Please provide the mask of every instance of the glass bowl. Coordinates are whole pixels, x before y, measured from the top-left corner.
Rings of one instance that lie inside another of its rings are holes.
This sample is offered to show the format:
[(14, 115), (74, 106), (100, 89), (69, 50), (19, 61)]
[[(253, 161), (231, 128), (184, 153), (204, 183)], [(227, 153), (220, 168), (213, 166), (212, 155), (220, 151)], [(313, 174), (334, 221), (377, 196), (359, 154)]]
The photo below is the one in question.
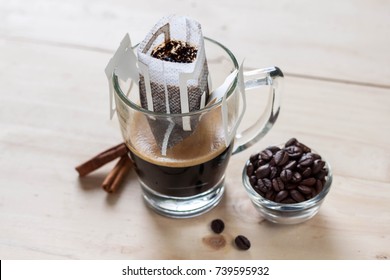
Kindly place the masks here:
[[(331, 167), (326, 159), (322, 158), (328, 171), (328, 175), (324, 178), (326, 179), (322, 191), (312, 198), (303, 202), (288, 204), (275, 202), (267, 199), (255, 191), (250, 182), (247, 173), (247, 167), (251, 160), (247, 161), (243, 170), (242, 177), (244, 187), (252, 202), (255, 207), (265, 219), (271, 222), (279, 224), (295, 224), (304, 222), (310, 219), (318, 213), (319, 209), (331, 187), (333, 176)], [(312, 152), (317, 153), (313, 149)]]

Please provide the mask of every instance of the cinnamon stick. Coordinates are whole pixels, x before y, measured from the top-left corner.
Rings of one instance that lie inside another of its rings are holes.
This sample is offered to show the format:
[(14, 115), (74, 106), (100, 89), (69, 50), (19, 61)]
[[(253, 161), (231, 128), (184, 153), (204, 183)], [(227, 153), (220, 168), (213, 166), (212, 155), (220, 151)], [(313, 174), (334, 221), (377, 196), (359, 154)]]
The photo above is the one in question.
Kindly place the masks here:
[(116, 191), (120, 185), (123, 179), (128, 172), (132, 166), (132, 162), (128, 156), (124, 154), (115, 166), (110, 172), (105, 179), (102, 184), (102, 187), (106, 192), (111, 193)]
[(80, 177), (84, 176), (97, 169), (109, 162), (117, 158), (127, 154), (128, 150), (126, 145), (125, 143), (121, 143), (121, 144), (115, 146), (111, 148), (100, 153), (89, 160), (80, 165), (75, 168), (77, 172), (78, 172)]

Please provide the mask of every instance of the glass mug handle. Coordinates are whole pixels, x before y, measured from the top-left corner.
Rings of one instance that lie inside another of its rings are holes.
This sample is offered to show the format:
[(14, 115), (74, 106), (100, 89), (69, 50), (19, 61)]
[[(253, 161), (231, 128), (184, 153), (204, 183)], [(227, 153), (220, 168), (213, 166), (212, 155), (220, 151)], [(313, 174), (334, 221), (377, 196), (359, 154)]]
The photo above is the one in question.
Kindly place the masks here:
[(244, 82), (245, 90), (257, 88), (263, 86), (270, 86), (270, 89), (266, 109), (253, 125), (241, 132), (236, 134), (235, 139), (235, 144), (233, 150), (233, 154), (241, 152), (254, 144), (263, 137), (264, 137), (274, 124), (279, 114), (280, 108), (280, 102), (284, 76), (280, 68), (275, 66), (267, 68), (244, 72)]

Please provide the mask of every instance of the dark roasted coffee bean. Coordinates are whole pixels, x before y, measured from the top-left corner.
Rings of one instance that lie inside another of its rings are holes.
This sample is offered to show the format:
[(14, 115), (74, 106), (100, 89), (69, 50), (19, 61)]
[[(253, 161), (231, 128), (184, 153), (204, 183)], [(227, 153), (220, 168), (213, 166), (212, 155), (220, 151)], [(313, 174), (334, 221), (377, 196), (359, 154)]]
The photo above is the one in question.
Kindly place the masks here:
[(259, 159), (256, 163), (257, 168), (264, 165), (268, 164), (267, 161), (263, 160), (264, 159)]
[(263, 151), (260, 154), (260, 158), (266, 161), (268, 161), (272, 158), (273, 154), (272, 151), (271, 151), (267, 149)]
[(308, 167), (303, 166), (298, 163), (296, 167), (296, 170), (300, 172), (302, 172)]
[(266, 149), (269, 150), (274, 154), (280, 150), (282, 149), (276, 146), (270, 146)]
[(298, 163), (299, 163), (300, 166), (305, 167), (312, 165), (314, 161), (314, 158), (309, 154), (305, 154), (307, 155), (302, 156)]
[(254, 168), (252, 163), (249, 163), (247, 166), (246, 173), (248, 177), (249, 175), (249, 177), (253, 174)]
[(296, 146), (290, 146), (286, 148), (285, 149), (285, 150), (288, 154), (290, 158), (299, 158), (302, 154), (303, 153), (301, 148), (300, 148)]
[(317, 174), (325, 165), (325, 162), (319, 159), (318, 159), (314, 161), (313, 166), (313, 174)]
[(289, 159), (289, 155), (283, 150), (279, 150), (274, 156), (274, 158), (276, 165), (281, 166), (282, 166), (287, 163)]
[(269, 161), (269, 165), (272, 166), (276, 166), (275, 158), (274, 157)]
[(216, 219), (211, 222), (211, 228), (213, 232), (218, 234), (222, 233), (225, 227), (225, 226), (224, 222), (220, 219)]
[(272, 179), (273, 179), (279, 175), (279, 171), (278, 167), (272, 166), (271, 168), (270, 166), (270, 171), (269, 178)]
[(299, 185), (297, 188), (300, 192), (307, 195), (312, 193), (312, 188), (309, 187), (304, 185)]
[(328, 172), (326, 169), (324, 169), (320, 170), (316, 175), (316, 178), (320, 180), (322, 180), (327, 176)]
[(257, 182), (257, 186), (259, 189), (261, 191), (265, 193), (269, 192), (270, 190), (271, 192), (272, 187), (272, 183), (269, 179), (265, 178), (266, 179), (259, 179)]
[(266, 165), (260, 166), (255, 172), (256, 177), (259, 179), (261, 179), (267, 177), (270, 173), (270, 167), (267, 163)]
[(315, 189), (317, 194), (321, 192), (323, 189), (323, 182), (322, 184), (321, 180), (317, 180), (316, 182)]
[(292, 138), (290, 139), (285, 143), (285, 147), (291, 146), (296, 144), (297, 143), (297, 139), (296, 138)]
[(250, 157), (250, 162), (253, 163), (256, 161), (258, 161), (259, 157), (259, 155), (257, 152), (256, 154), (252, 154)]
[(272, 201), (275, 201), (275, 197), (276, 193), (272, 190), (270, 191), (265, 194), (265, 198)]
[(235, 243), (237, 247), (241, 250), (248, 250), (251, 246), (251, 244), (247, 237), (246, 237), (242, 235), (238, 235), (235, 239)]
[(301, 185), (310, 186), (314, 186), (316, 183), (316, 179), (312, 177), (304, 179), (300, 182)]
[(308, 200), (314, 197), (313, 196), (310, 192), (310, 194), (304, 195), (306, 201), (307, 200)]
[(302, 172), (301, 174), (303, 178), (305, 178), (309, 177), (312, 173), (312, 169), (310, 167), (306, 167)]
[(289, 192), (285, 190), (281, 190), (283, 191), (278, 192), (275, 197), (275, 202), (280, 202), (285, 199), (286, 199), (289, 193)]
[(256, 176), (251, 176), (249, 179), (249, 181), (252, 187), (253, 187), (257, 184), (257, 180), (258, 180)]
[(296, 145), (297, 146), (301, 148), (304, 153), (312, 152), (311, 151), (311, 149), (305, 145), (299, 142), (297, 142)]
[(304, 201), (305, 199), (301, 193), (299, 191), (295, 190), (291, 190), (290, 192), (290, 196), (297, 202), (299, 203), (300, 202)]
[(296, 183), (300, 182), (302, 179), (302, 177), (300, 173), (299, 172), (295, 172), (293, 174), (292, 173), (291, 182)]
[(291, 161), (287, 163), (287, 164), (283, 166), (283, 169), (287, 169), (294, 170), (296, 168), (297, 164), (298, 163), (294, 160)]
[(274, 178), (272, 181), (272, 186), (275, 191), (278, 192), (284, 189), (284, 184), (282, 180), (280, 179), (282, 178)]
[(253, 188), (255, 191), (263, 197), (265, 197), (265, 193), (260, 190), (256, 184)]
[(296, 189), (298, 185), (297, 184), (289, 183), (287, 184), (285, 184), (285, 189), (289, 190)]
[(270, 179), (266, 178), (265, 178), (261, 180), (263, 181), (263, 182), (266, 187), (271, 190), (272, 186), (272, 181)]
[(321, 156), (318, 154), (310, 152), (311, 153), (307, 153), (307, 155), (309, 155), (315, 159), (313, 160), (321, 159)]
[(287, 197), (287, 198), (281, 201), (280, 203), (287, 204), (292, 204), (296, 203), (296, 201), (289, 197)]
[(284, 181), (282, 182), (289, 182), (292, 178), (293, 173), (292, 172), (290, 169), (283, 169), (280, 174), (280, 178)]

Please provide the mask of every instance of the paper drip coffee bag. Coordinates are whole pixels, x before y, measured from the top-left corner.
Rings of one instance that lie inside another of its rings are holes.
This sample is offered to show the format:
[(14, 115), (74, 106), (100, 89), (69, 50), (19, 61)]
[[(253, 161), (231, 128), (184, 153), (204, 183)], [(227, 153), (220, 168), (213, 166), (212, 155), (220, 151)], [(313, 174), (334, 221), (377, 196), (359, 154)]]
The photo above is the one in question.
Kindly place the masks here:
[[(140, 71), (139, 88), (141, 106), (148, 110), (160, 113), (175, 114), (189, 113), (201, 109), (205, 106), (209, 95), (208, 76), (208, 70), (202, 33), (200, 24), (194, 20), (183, 16), (171, 16), (163, 18), (159, 21), (140, 44), (137, 50), (139, 73)], [(161, 144), (162, 152), (188, 137), (196, 127), (198, 120), (190, 117), (173, 117), (167, 122), (150, 121), (149, 123), (157, 142)], [(159, 58), (152, 56), (157, 49), (166, 47), (166, 59)], [(168, 45), (173, 45), (177, 48), (168, 49)]]
[[(203, 38), (200, 24), (194, 20), (183, 16), (172, 16), (165, 17), (159, 21), (140, 44), (137, 50), (140, 79), (139, 84), (141, 104), (142, 107), (151, 111), (171, 114), (186, 113), (198, 110), (204, 107), (208, 98), (209, 93), (208, 82), (208, 71)], [(163, 60), (152, 56), (153, 50), (165, 43), (173, 41), (185, 42), (196, 50), (196, 58), (191, 62), (175, 62)], [(182, 125), (184, 130), (188, 131), (192, 130), (191, 125), (184, 119)]]

